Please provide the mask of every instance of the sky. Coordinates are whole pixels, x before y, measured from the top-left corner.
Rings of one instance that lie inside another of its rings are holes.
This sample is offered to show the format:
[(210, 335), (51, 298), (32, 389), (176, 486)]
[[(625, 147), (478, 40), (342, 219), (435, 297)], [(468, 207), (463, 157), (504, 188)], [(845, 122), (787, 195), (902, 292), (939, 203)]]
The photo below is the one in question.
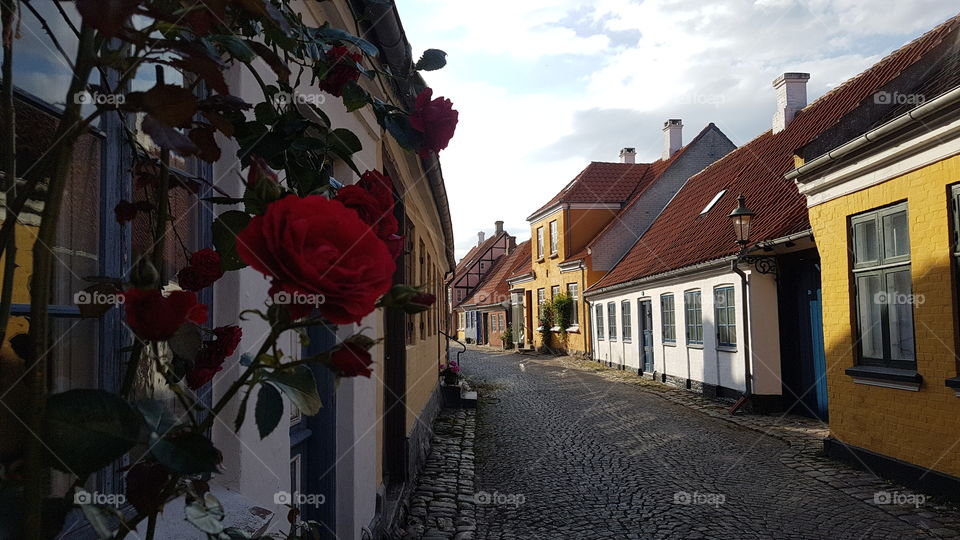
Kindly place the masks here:
[(654, 161), (661, 155), (663, 122), (670, 117), (683, 119), (684, 144), (712, 121), (739, 147), (770, 128), (775, 102), (772, 80), (783, 72), (809, 72), (808, 101), (812, 101), (959, 11), (953, 0), (486, 0), (478, 3), (459, 0), (395, 0), (416, 58), (424, 49), (437, 48), (448, 52), (448, 66), (425, 75), (436, 96), (449, 97), (460, 114), (456, 137), (440, 156), (451, 207), (458, 260), (476, 243), (478, 230), (491, 234), (496, 220), (503, 220), (508, 231), (522, 241), (531, 236), (526, 217), (543, 205), (591, 161), (617, 161), (620, 148), (636, 147), (638, 161)]

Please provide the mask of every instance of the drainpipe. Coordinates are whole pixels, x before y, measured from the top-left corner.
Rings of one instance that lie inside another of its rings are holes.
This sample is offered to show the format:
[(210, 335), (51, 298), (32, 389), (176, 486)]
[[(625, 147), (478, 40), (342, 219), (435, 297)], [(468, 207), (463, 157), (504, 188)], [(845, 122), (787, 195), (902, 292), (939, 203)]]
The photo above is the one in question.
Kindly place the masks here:
[(741, 280), (741, 285), (743, 329), (743, 340), (745, 372), (745, 389), (744, 394), (730, 410), (731, 414), (735, 413), (738, 409), (748, 401), (752, 395), (752, 371), (751, 366), (752, 356), (749, 337), (750, 332), (749, 327), (748, 290), (748, 282), (746, 273), (738, 267), (738, 259), (734, 259), (731, 263), (731, 270), (740, 276)]

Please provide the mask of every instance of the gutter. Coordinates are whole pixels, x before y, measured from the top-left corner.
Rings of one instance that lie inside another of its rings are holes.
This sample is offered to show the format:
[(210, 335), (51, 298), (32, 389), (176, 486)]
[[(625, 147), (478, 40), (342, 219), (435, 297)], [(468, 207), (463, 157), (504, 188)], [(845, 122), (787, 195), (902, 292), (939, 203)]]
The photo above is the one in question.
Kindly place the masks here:
[(613, 292), (669, 278), (677, 277), (698, 272), (704, 270), (718, 268), (729, 265), (730, 262), (737, 259), (737, 255), (731, 255), (722, 258), (704, 262), (665, 272), (632, 280), (618, 284), (600, 288), (592, 291), (585, 292), (584, 297), (587, 298), (599, 296), (605, 293)]
[(783, 178), (801, 183), (807, 182), (800, 177), (824, 168), (836, 161), (864, 147), (889, 136), (911, 125), (919, 123), (925, 118), (948, 107), (960, 102), (960, 86), (950, 91), (856, 138), (824, 154), (785, 174)]
[[(353, 0), (354, 4), (360, 8), (359, 13), (369, 13), (369, 20), (374, 21), (372, 25), (368, 25), (367, 30), (375, 35), (375, 41), (381, 53), (381, 62), (386, 64), (399, 77), (415, 76), (418, 82), (425, 84), (420, 76), (412, 69), (413, 63), (412, 48), (406, 37), (395, 3), (372, 0)], [(429, 182), (430, 190), (439, 215), (444, 236), (446, 256), (450, 269), (454, 269), (456, 264), (453, 229), (448, 200), (439, 159), (435, 154), (419, 159)], [(392, 78), (394, 90), (408, 108), (414, 103), (413, 98), (405, 94), (406, 89), (400, 87)]]

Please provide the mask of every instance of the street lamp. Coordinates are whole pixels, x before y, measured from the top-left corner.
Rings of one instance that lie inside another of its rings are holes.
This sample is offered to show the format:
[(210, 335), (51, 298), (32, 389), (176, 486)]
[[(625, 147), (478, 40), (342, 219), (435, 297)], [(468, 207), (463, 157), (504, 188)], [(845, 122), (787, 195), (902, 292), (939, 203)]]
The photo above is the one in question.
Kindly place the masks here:
[(745, 197), (741, 194), (738, 198), (738, 206), (733, 210), (729, 216), (734, 227), (737, 238), (737, 243), (741, 246), (741, 250), (745, 250), (748, 243), (751, 229), (752, 219), (756, 214), (745, 205)]

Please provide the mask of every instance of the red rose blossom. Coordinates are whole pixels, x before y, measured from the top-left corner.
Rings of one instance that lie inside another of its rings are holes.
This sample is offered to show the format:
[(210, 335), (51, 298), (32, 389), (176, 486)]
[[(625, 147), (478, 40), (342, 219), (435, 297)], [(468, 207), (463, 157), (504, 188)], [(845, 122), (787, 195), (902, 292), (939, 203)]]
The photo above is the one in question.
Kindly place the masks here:
[(195, 360), (194, 367), (187, 372), (185, 377), (188, 387), (194, 390), (199, 389), (213, 378), (218, 372), (222, 370), (225, 357), (219, 354), (212, 342), (205, 342), (201, 348)]
[(208, 248), (192, 253), (190, 260), (190, 265), (180, 270), (177, 275), (178, 279), (178, 283), (182, 288), (192, 291), (198, 291), (209, 286), (222, 277), (224, 273), (221, 267), (221, 258), (218, 252)]
[(446, 148), (455, 131), (458, 121), (458, 112), (452, 108), (452, 102), (448, 99), (441, 97), (431, 100), (433, 92), (431, 88), (424, 88), (417, 97), (415, 110), (410, 117), (410, 123), (413, 128), (422, 133), (423, 139), (419, 153), (421, 157), (426, 157), (432, 152), (437, 153)]
[[(302, 198), (292, 194), (270, 204), (263, 216), (255, 216), (246, 228), (237, 235), (237, 253), (245, 263), (273, 279), (273, 289), (291, 294), (322, 295), (323, 303), (316, 309), (332, 323), (343, 324), (357, 322), (374, 310), (377, 299), (390, 289), (395, 266), (386, 245), (358, 215), (340, 202), (316, 195)], [(299, 318), (306, 314), (300, 309), (292, 314)]]
[(393, 259), (395, 259), (403, 253), (405, 245), (405, 237), (395, 234), (394, 234), (384, 240)]
[(189, 321), (198, 324), (205, 323), (209, 310), (206, 305), (199, 304), (195, 293), (188, 291), (174, 291), (165, 297), (159, 289), (146, 290), (131, 288), (123, 293), (127, 324), (137, 336), (144, 340), (157, 341), (164, 341), (170, 338), (182, 324)]
[(269, 166), (266, 161), (259, 157), (253, 157), (248, 170), (247, 179), (247, 185), (251, 187), (251, 188), (256, 186), (260, 180), (266, 179), (274, 183), (278, 183), (278, 175)]
[(341, 376), (349, 377), (360, 376), (369, 377), (373, 373), (369, 368), (373, 361), (368, 349), (357, 344), (351, 343), (345, 343), (331, 355), (331, 362), (338, 371)]
[(393, 183), (389, 176), (384, 175), (377, 171), (372, 170), (364, 172), (357, 184), (341, 188), (335, 198), (347, 207), (356, 210), (361, 219), (372, 227), (379, 238), (387, 243), (388, 247), (394, 259), (401, 253), (393, 244), (399, 229), (399, 225), (393, 213), (394, 206)]
[(431, 306), (436, 302), (436, 297), (434, 294), (426, 293), (418, 293), (411, 298), (410, 302), (416, 304), (424, 306)]
[(215, 345), (217, 352), (225, 358), (231, 356), (239, 345), (242, 337), (242, 330), (239, 326), (231, 325), (232, 326), (219, 327), (214, 329), (214, 333), (216, 337)]
[(360, 71), (356, 65), (362, 60), (362, 54), (351, 52), (346, 46), (335, 46), (326, 53), (326, 61), (330, 66), (324, 79), (319, 83), (320, 89), (340, 98), (344, 87), (350, 82), (354, 82), (359, 79)]

